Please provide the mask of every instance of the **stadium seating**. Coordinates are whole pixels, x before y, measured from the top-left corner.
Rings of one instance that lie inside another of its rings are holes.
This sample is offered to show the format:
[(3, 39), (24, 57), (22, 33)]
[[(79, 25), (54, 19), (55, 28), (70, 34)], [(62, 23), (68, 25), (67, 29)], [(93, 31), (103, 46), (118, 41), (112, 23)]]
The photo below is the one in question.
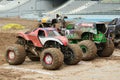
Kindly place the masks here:
[[(81, 15), (88, 14), (86, 15), (92, 14), (93, 16), (93, 14), (97, 15), (96, 14), (100, 15), (98, 14), (103, 14), (107, 15), (108, 14), (112, 14), (110, 15), (115, 14), (113, 15), (118, 14), (119, 16), (120, 10), (120, 0), (69, 0), (65, 1), (65, 3), (58, 7), (54, 7), (53, 3), (52, 2), (47, 2), (43, 0), (37, 0), (33, 2), (32, 1), (34, 0), (0, 0), (0, 10), (1, 14), (0, 14), (2, 17), (5, 13), (5, 16), (9, 16), (10, 15), (15, 16), (13, 15), (22, 16), (27, 15), (31, 14), (30, 15), (34, 13), (36, 15), (42, 17), (40, 16), (44, 16), (44, 14), (51, 15), (51, 14), (53, 15), (58, 13), (63, 14)], [(48, 3), (48, 6), (44, 6), (46, 2), (47, 3)], [(39, 3), (44, 3), (44, 4), (39, 5), (41, 4)], [(34, 4), (31, 6), (29, 5)], [(26, 3), (28, 4), (25, 4)]]
[(1, 0), (0, 3), (0, 5), (7, 5), (10, 1)]
[(3, 0), (1, 1), (0, 2), (0, 11), (6, 11), (17, 7), (29, 1), (30, 0)]
[(120, 0), (102, 0), (102, 3), (120, 3)]
[[(109, 11), (113, 13), (113, 12), (111, 11), (120, 9), (120, 4), (117, 2), (120, 1), (120, 0), (102, 0), (104, 1), (98, 0), (71, 0), (69, 1), (65, 4), (61, 6), (61, 7), (54, 10), (46, 13), (50, 14), (50, 12), (52, 13), (51, 14), (61, 13), (64, 14), (88, 14), (97, 13), (95, 14), (99, 13), (97, 14), (101, 13), (99, 14), (103, 13), (106, 13), (108, 11), (109, 13)], [(110, 1), (115, 1), (113, 3)], [(115, 12), (114, 13), (115, 15)]]
[(111, 3), (97, 3), (99, 4), (95, 4), (83, 10), (79, 11), (73, 14), (82, 14), (89, 13), (100, 12), (104, 12), (108, 11), (117, 10), (119, 7), (120, 9), (120, 4), (115, 3), (117, 4), (113, 3), (115, 4)]
[(47, 12), (48, 14), (50, 13), (54, 14), (52, 13), (67, 13), (73, 10), (74, 10), (79, 7), (89, 2), (91, 0), (71, 0), (69, 1), (65, 4), (61, 6), (61, 7), (49, 12)]

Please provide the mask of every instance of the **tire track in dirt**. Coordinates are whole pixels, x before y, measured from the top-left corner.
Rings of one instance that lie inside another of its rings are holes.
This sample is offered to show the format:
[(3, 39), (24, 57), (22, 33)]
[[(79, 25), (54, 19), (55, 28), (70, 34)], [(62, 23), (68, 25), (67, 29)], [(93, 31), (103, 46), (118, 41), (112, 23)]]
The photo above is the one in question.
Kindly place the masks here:
[(26, 72), (35, 73), (48, 75), (55, 75), (53, 73), (44, 71), (45, 70), (32, 69), (27, 68), (23, 68), (16, 66), (1, 66), (0, 68), (7, 69), (11, 69), (17, 71)]

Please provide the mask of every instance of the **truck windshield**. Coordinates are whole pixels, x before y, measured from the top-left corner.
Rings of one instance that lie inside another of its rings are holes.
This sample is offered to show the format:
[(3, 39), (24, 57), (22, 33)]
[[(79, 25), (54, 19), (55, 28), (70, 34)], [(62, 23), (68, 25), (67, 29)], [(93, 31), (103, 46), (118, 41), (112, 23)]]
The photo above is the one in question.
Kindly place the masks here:
[(48, 36), (51, 37), (57, 36), (61, 36), (57, 31), (53, 30), (49, 30), (48, 32)]

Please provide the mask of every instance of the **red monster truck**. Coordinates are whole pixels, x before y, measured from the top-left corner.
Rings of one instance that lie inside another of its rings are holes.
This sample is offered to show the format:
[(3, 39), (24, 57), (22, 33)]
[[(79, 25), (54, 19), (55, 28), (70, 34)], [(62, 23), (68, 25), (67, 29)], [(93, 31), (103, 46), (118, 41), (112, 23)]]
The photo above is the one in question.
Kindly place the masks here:
[(16, 41), (17, 45), (12, 46), (8, 47), (7, 51), (6, 52), (6, 61), (11, 65), (17, 65), (22, 64), (25, 60), (25, 59), (27, 55), (29, 59), (33, 61), (37, 61), (40, 60), (42, 65), (45, 69), (49, 69), (51, 70), (60, 68), (60, 67), (63, 63), (63, 62), (69, 65), (74, 65), (78, 63), (82, 58), (82, 52), (78, 46), (74, 44), (68, 44), (68, 41), (66, 37), (60, 35), (55, 28), (38, 28), (30, 32), (23, 33), (19, 33), (17, 37), (19, 39)]

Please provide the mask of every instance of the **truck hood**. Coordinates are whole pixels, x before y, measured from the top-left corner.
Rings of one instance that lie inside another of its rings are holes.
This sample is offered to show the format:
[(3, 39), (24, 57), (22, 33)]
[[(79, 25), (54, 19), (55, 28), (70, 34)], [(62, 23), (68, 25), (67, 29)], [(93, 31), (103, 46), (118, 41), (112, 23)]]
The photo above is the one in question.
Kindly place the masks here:
[(69, 45), (68, 44), (68, 39), (64, 36), (59, 36), (55, 37), (55, 38), (60, 40), (63, 44), (65, 46)]

